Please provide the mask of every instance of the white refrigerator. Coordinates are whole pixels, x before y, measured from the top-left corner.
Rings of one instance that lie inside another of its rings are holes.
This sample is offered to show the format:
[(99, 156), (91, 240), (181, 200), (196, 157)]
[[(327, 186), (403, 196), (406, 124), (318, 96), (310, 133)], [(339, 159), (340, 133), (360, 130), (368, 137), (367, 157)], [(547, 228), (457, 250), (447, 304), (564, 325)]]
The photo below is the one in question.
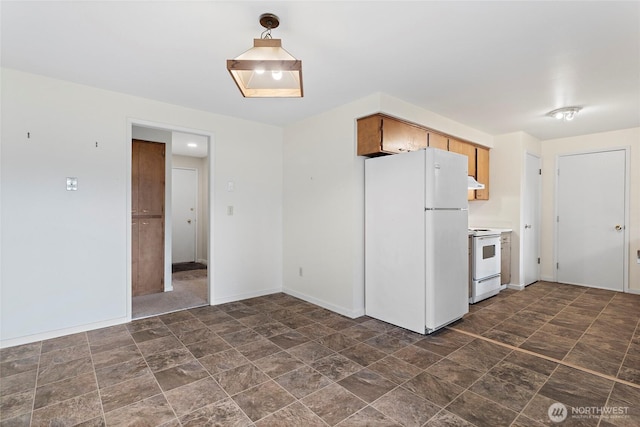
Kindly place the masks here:
[(433, 148), (428, 148), (419, 151), (365, 159), (365, 312), (369, 316), (423, 334), (429, 334), (458, 319), (468, 312), (468, 220), (467, 179), (468, 160), (466, 156)]

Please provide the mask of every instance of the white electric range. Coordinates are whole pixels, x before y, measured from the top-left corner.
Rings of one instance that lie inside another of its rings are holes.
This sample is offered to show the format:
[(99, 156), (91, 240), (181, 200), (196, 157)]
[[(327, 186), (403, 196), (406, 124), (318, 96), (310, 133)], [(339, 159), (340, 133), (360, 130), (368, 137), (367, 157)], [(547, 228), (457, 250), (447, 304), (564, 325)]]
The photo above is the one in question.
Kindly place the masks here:
[(469, 303), (472, 304), (486, 299), (499, 293), (502, 288), (501, 283), (501, 231), (487, 228), (469, 228), (470, 242), (470, 254)]

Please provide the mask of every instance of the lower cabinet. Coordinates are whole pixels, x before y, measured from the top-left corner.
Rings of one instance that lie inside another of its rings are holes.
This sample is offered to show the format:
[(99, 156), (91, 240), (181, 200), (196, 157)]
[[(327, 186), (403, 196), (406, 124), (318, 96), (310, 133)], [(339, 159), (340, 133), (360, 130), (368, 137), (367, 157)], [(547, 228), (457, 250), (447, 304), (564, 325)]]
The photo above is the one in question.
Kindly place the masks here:
[(511, 232), (502, 232), (501, 235), (501, 284), (509, 284), (511, 280), (511, 270), (510, 266), (511, 260)]
[(132, 223), (132, 296), (137, 296), (160, 292), (164, 291), (164, 217), (145, 217), (143, 218), (133, 218)]

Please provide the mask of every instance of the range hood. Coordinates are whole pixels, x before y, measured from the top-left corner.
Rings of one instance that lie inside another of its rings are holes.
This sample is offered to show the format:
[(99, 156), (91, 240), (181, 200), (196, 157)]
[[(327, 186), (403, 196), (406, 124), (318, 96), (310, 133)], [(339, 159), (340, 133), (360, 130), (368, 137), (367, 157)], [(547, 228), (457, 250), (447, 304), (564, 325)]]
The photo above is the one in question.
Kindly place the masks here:
[(469, 190), (473, 190), (484, 189), (485, 187), (485, 185), (480, 183), (472, 176), (468, 176), (468, 188)]

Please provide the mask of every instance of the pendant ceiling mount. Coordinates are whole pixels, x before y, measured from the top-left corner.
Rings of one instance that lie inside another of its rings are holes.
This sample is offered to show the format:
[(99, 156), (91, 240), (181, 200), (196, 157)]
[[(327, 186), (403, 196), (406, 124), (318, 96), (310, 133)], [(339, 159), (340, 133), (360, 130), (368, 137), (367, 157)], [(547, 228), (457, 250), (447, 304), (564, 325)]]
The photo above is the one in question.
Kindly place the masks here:
[(275, 15), (271, 13), (265, 13), (260, 16), (259, 23), (265, 28), (270, 29), (274, 29), (278, 27), (279, 25), (279, 18)]
[(280, 39), (272, 39), (271, 30), (277, 28), (280, 24), (279, 18), (275, 15), (270, 13), (260, 15), (259, 22), (265, 29), (259, 39), (254, 39), (254, 46), (234, 59), (227, 60), (227, 68), (244, 97), (303, 97), (302, 74), (302, 61), (295, 58), (282, 48)]

